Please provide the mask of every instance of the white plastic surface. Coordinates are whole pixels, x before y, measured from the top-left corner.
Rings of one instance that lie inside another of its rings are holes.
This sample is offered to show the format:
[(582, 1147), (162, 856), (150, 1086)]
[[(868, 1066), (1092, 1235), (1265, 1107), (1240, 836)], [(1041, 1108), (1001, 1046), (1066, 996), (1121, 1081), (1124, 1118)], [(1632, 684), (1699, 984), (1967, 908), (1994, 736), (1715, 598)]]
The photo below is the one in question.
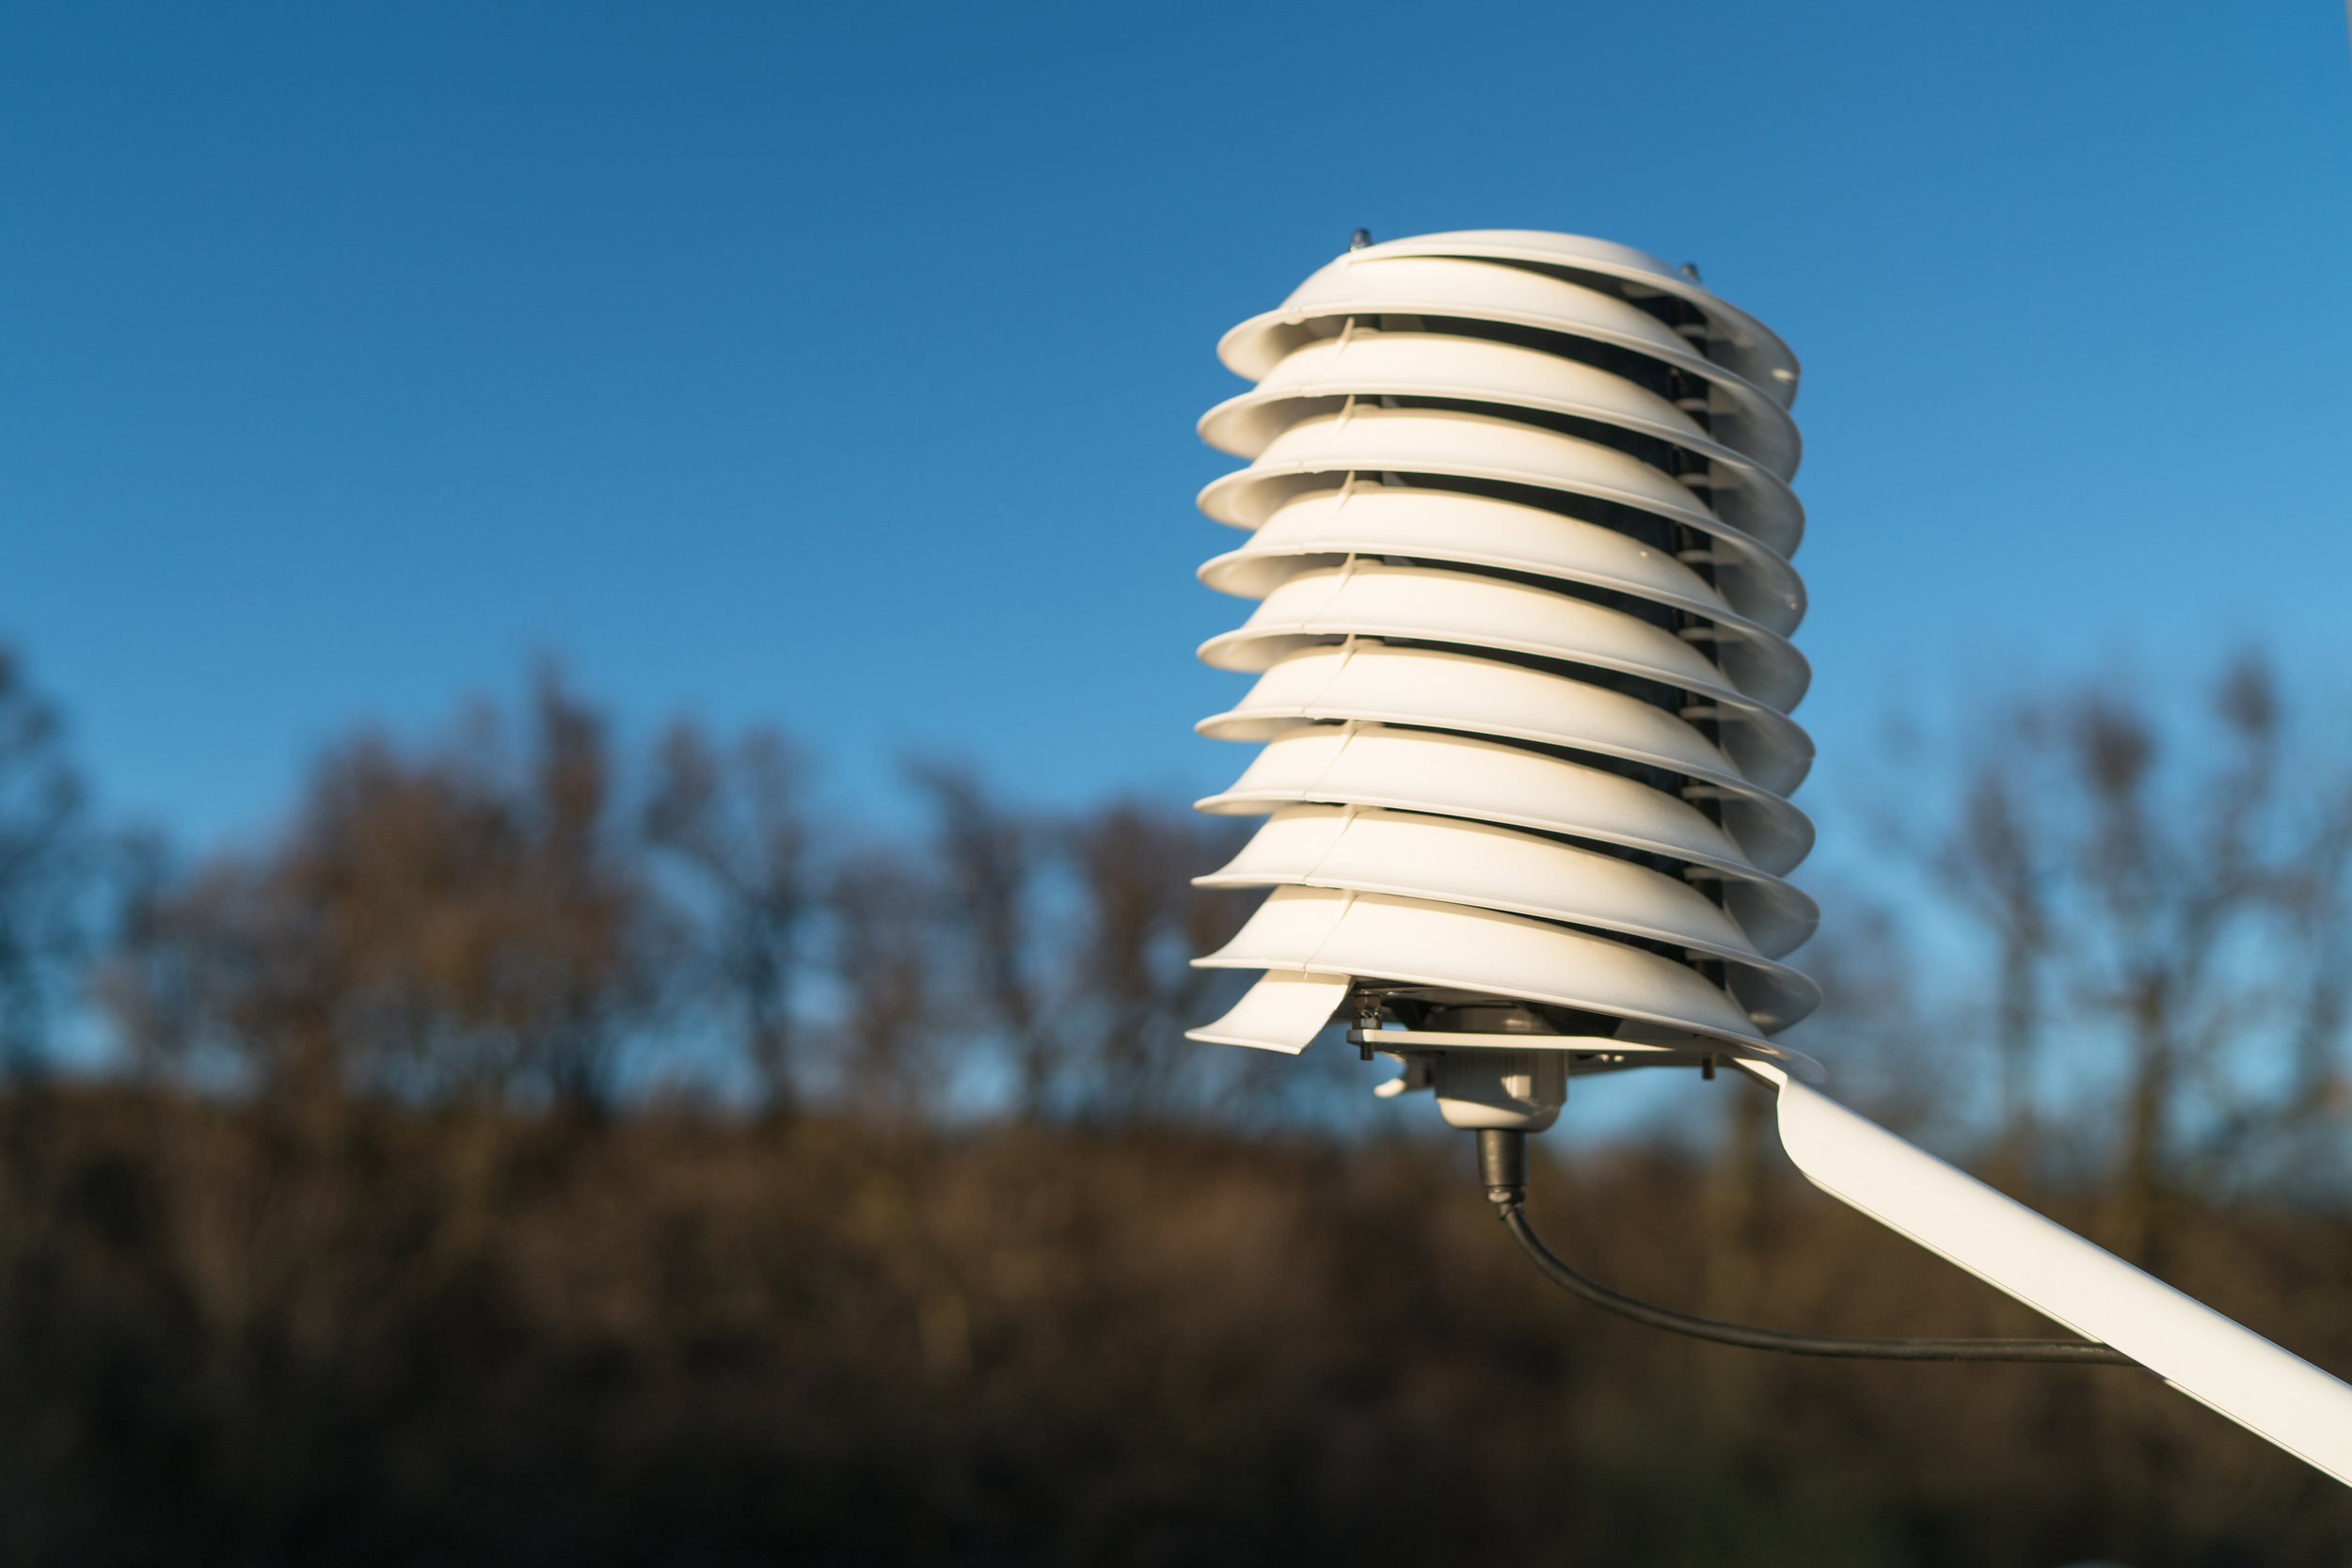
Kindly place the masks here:
[(1810, 825), (1791, 811), (1737, 836), (1683, 800), (1601, 769), (1471, 737), (1368, 725), (1295, 725), (1271, 741), (1230, 789), (1198, 802), (1196, 808), (1214, 815), (1262, 816), (1296, 801), (1381, 807), (1503, 825), (1652, 855), (1682, 864), (1685, 880), (1723, 884), (1722, 901), (1762, 953), (1778, 958), (1810, 938), (1819, 916), (1814, 903), (1770, 871), (1803, 856)]
[(1430, 257), (1500, 261), (1591, 286), (1630, 285), (1677, 298), (1696, 309), (1708, 321), (1710, 359), (1727, 365), (1767, 391), (1783, 408), (1794, 403), (1802, 368), (1790, 348), (1762, 323), (1704, 288), (1693, 276), (1635, 247), (1597, 238), (1544, 231), (1498, 230), (1457, 231), (1405, 238), (1347, 254), (1358, 258)]
[(1504, 500), (1398, 486), (1363, 484), (1303, 493), (1276, 510), (1241, 548), (1215, 558), (1200, 568), (1201, 580), (1220, 592), (1256, 600), (1295, 573), (1351, 554), (1406, 557), (1495, 568), (1619, 592), (1690, 613), (1761, 645), (1767, 657), (1804, 663), (1785, 638), (1802, 617), (1804, 603), (1750, 592), (1749, 576), (1716, 562), (1712, 583), (1662, 549), (1597, 525)]
[(1276, 364), (1256, 388), (1214, 407), (1199, 421), (1199, 433), (1210, 446), (1244, 458), (1256, 456), (1275, 435), (1314, 410), (1298, 407), (1301, 401), (1328, 400), (1333, 407), (1349, 396), (1400, 396), (1461, 399), (1597, 420), (1648, 435), (1740, 469), (1756, 467), (1749, 459), (1714, 441), (1690, 415), (1655, 392), (1598, 368), (1524, 346), (1428, 332), (1385, 331), (1352, 323), (1338, 337), (1306, 343)]
[[(1276, 970), (1378, 978), (1596, 1011), (1778, 1054), (1729, 996), (1683, 965), (1607, 939), (1522, 917), (1422, 899), (1285, 885), (1278, 888), (1227, 946), (1197, 962), (1205, 967)], [(1525, 1037), (1510, 1037), (1515, 1048), (1530, 1043)]]
[(1213, 1023), (1187, 1032), (1187, 1037), (1201, 1042), (1237, 1045), (1295, 1054), (1305, 1050), (1345, 1001), (1353, 982), (1350, 975), (1274, 970), (1262, 976), (1230, 1011)]
[(1385, 407), (1358, 398), (1343, 408), (1305, 418), (1273, 436), (1249, 467), (1214, 482), (1201, 492), (1199, 504), (1207, 515), (1235, 527), (1256, 529), (1283, 500), (1305, 490), (1336, 483), (1335, 475), (1364, 471), (1434, 475), (1526, 486), (1627, 507), (1787, 558), (1802, 544), (1802, 515), (1752, 509), (1743, 517), (1717, 510), (1695, 487), (1609, 444), (1486, 414), (1447, 408)]
[(1744, 689), (1690, 640), (1631, 614), (1534, 585), (1426, 566), (1387, 564), (1376, 559), (1354, 555), (1340, 563), (1301, 571), (1275, 588), (1242, 627), (1211, 640), (1199, 650), (1203, 661), (1221, 669), (1263, 672), (1286, 653), (1355, 636), (1406, 640), (1522, 654), (1548, 660), (1594, 666), (1658, 681), (1701, 699), (1785, 713), (1804, 696), (1801, 672), (1788, 665), (1756, 664), (1747, 672), (1760, 689)]
[(1355, 806), (1295, 805), (1279, 809), (1230, 863), (1196, 882), (1227, 887), (1295, 885), (1403, 895), (1520, 914), (1667, 942), (1732, 965), (1730, 988), (1761, 1028), (1777, 1027), (1818, 1007), (1820, 992), (1810, 979), (1765, 958), (1730, 914), (1689, 884), (1615, 856), (1480, 823)]
[[(1784, 396), (1766, 390), (1635, 305), (1596, 287), (1487, 260), (1413, 256), (1383, 245), (1342, 256), (1308, 279), (1283, 306), (1234, 327), (1218, 345), (1219, 357), (1235, 372), (1254, 380), (1267, 374), (1282, 357), (1311, 341), (1339, 334), (1351, 318), (1395, 330), (1416, 330), (1449, 318), (1493, 324), (1631, 353), (1685, 372), (1708, 385), (1717, 435), (1785, 478), (1794, 473), (1803, 449)], [(1671, 293), (1675, 289), (1645, 280), (1644, 286)], [(1775, 370), (1768, 367), (1764, 379), (1775, 382)], [(1794, 375), (1784, 386), (1793, 397)]]
[[(1789, 720), (1762, 706), (1677, 703), (1673, 710), (1642, 698), (1563, 674), (1448, 650), (1358, 642), (1301, 647), (1272, 662), (1235, 708), (1199, 722), (1200, 732), (1216, 738), (1265, 739), (1301, 720), (1370, 720), (1536, 742), (1664, 768), (1735, 793), (1777, 798), (1796, 788), (1812, 764), (1810, 741)], [(1703, 714), (1720, 725), (1712, 742), (1688, 721)]]
[(2177, 1388), (2347, 1484), (2352, 1484), (2352, 1388), (2328, 1373), (1769, 1066), (1753, 1069), (1778, 1088), (1780, 1134), (1793, 1163), (1816, 1185), (2086, 1338), (2107, 1343), (2154, 1371)]
[[(1812, 930), (1814, 905), (1780, 879), (1811, 847), (1812, 827), (1786, 799), (1810, 768), (1812, 743), (1787, 714), (1804, 696), (1811, 671), (1786, 639), (1804, 613), (1804, 586), (1788, 559), (1803, 540), (1804, 511), (1787, 483), (1798, 461), (1794, 358), (1769, 330), (1651, 256), (1600, 240), (1499, 230), (1395, 241), (1341, 257), (1219, 345), (1228, 365), (1260, 383), (1203, 417), (1203, 438), (1250, 462), (1200, 492), (1201, 511), (1254, 536), (1201, 569), (1213, 588), (1261, 602), (1243, 625), (1201, 645), (1207, 663), (1258, 676), (1234, 706), (1198, 726), (1211, 737), (1266, 743), (1257, 764), (1200, 810), (1269, 819), (1210, 884), (1274, 890), (1236, 939), (1202, 964), (1346, 979), (1394, 1001), (1393, 1019), (1502, 1001), (1524, 1029), (1653, 1044), (1677, 1059), (1745, 1052), (1807, 1068), (1766, 1037), (1817, 1006), (1818, 989), (1779, 959)], [(1295, 1051), (1327, 1023), (1333, 980), (1269, 979), (1197, 1037)]]
[(1700, 462), (1719, 515), (1743, 532), (1770, 541), (1802, 536), (1803, 508), (1784, 479), (1707, 434), (1690, 415), (1657, 394), (1604, 370), (1522, 346), (1426, 333), (1366, 330), (1351, 325), (1339, 338), (1310, 343), (1283, 359), (1257, 389), (1213, 408), (1200, 422), (1203, 440), (1238, 456), (1258, 457), (1288, 428), (1311, 419), (1340, 412), (1352, 398), (1433, 400), (1471, 404), (1507, 420), (1532, 412), (1580, 424), (1605, 425), (1671, 444)]

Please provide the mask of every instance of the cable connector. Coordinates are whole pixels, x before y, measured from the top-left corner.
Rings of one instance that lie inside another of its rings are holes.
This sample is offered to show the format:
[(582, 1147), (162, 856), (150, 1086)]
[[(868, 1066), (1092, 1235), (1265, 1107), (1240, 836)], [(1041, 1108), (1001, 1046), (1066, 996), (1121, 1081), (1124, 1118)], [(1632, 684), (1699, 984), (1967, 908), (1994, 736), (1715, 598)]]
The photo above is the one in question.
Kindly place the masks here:
[(1524, 1202), (1526, 1184), (1526, 1133), (1518, 1129), (1478, 1129), (1476, 1140), (1480, 1177), (1490, 1201), (1502, 1212)]

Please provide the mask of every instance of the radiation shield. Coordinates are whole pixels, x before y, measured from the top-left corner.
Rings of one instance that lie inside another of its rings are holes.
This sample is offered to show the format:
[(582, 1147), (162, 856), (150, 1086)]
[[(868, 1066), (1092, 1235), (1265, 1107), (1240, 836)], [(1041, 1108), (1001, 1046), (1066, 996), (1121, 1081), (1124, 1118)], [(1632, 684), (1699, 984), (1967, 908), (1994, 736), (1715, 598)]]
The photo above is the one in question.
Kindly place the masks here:
[(1374, 807), (1527, 829), (1544, 835), (1618, 848), (1681, 863), (1684, 880), (1705, 885), (1766, 957), (1783, 956), (1809, 938), (1818, 924), (1819, 909), (1802, 891), (1760, 867), (1724, 828), (1682, 801), (1602, 769), (1463, 736), (1375, 725), (1298, 725), (1272, 739), (1232, 788), (1196, 803), (1196, 810), (1220, 816), (1267, 816), (1294, 803)]
[[(1199, 731), (1215, 738), (1265, 740), (1300, 721), (1371, 721), (1457, 732), (1594, 755), (1661, 771), (1750, 800), (1760, 814), (1796, 816), (1784, 798), (1802, 782), (1813, 760), (1810, 741), (1786, 717), (1751, 704), (1677, 705), (1676, 710), (1587, 679), (1447, 648), (1404, 646), (1361, 639), (1300, 647), (1274, 660), (1234, 707), (1199, 721)], [(1705, 718), (1723, 721), (1713, 739), (1693, 726), (1693, 706), (1709, 706)], [(1777, 837), (1809, 846), (1810, 834), (1792, 826)]]
[(1662, 397), (1604, 370), (1522, 346), (1424, 333), (1366, 330), (1352, 325), (1339, 338), (1310, 343), (1289, 356), (1256, 389), (1222, 403), (1203, 416), (1198, 429), (1207, 444), (1238, 456), (1255, 458), (1298, 422), (1341, 412), (1352, 399), (1470, 405), (1462, 413), (1492, 409), (1504, 417), (1549, 417), (1549, 422), (1597, 432), (1623, 432), (1680, 450), (1693, 483), (1703, 479), (1717, 515), (1744, 533), (1766, 540), (1802, 537), (1804, 509), (1785, 479), (1734, 449), (1713, 439), (1689, 414)]
[[(1381, 1093), (1433, 1087), (1448, 1118), (1500, 1149), (1556, 1116), (1568, 1073), (1637, 1065), (1739, 1066), (1778, 1091), (1781, 1137), (1807, 1179), (1845, 1201), (2331, 1474), (2352, 1482), (2352, 1388), (1806, 1087), (1820, 1068), (1770, 1037), (1811, 1008), (1819, 992), (1780, 959), (1809, 933), (1818, 911), (1782, 879), (1811, 847), (1812, 826), (1788, 800), (1811, 765), (1812, 744), (1788, 718), (1810, 673), (1785, 640), (1803, 614), (1802, 511), (1785, 484), (1798, 463), (1795, 356), (1762, 325), (1647, 254), (1583, 237), (1492, 230), (1416, 237), (1343, 255), (1219, 343), (1225, 363), (1261, 385), (1209, 412), (1202, 434), (1251, 463), (1200, 492), (1201, 511), (1255, 536), (1201, 569), (1210, 586), (1262, 602), (1246, 625), (1203, 645), (1213, 665), (1259, 673), (1250, 691), (1200, 732), (1264, 746), (1239, 780), (1199, 808), (1266, 821), (1207, 886), (1271, 888), (1260, 909), (1203, 966), (1261, 972), (1235, 1007), (1192, 1037), (1296, 1052), (1345, 1013), (1354, 1043), (1406, 1061)], [(1874, 1355), (1895, 1343), (1941, 1357), (1947, 1341), (1846, 1340), (1724, 1325), (1642, 1307), (1647, 1322), (1770, 1348)], [(1487, 1190), (1528, 1245), (1514, 1186)]]
[(1329, 475), (1364, 471), (1429, 475), (1558, 492), (1653, 515), (1736, 544), (1751, 545), (1786, 560), (1802, 545), (1803, 515), (1758, 510), (1744, 521), (1762, 527), (1753, 533), (1711, 508), (1690, 484), (1612, 444), (1488, 414), (1454, 408), (1388, 407), (1358, 399), (1338, 409), (1302, 419), (1275, 435), (1249, 467), (1210, 483), (1198, 500), (1205, 515), (1234, 527), (1254, 530), (1290, 495), (1335, 482)]
[[(1218, 344), (1218, 357), (1236, 373), (1259, 381), (1299, 347), (1339, 334), (1352, 318), (1417, 325), (1425, 321), (1459, 320), (1622, 351), (1685, 372), (1709, 387), (1710, 426), (1721, 438), (1725, 423), (1737, 428), (1737, 447), (1784, 479), (1794, 473), (1802, 455), (1802, 438), (1786, 410), (1795, 384), (1792, 372), (1785, 398), (1717, 361), (1608, 286), (1596, 288), (1492, 258), (1415, 256), (1375, 248), (1341, 257), (1304, 282), (1282, 306), (1237, 325)], [(1676, 280), (1645, 278), (1633, 286), (1672, 295)]]
[(1350, 807), (1286, 806), (1223, 868), (1195, 880), (1200, 885), (1223, 887), (1308, 886), (1359, 893), (1380, 893), (1496, 911), (1636, 937), (1724, 960), (1729, 988), (1757, 1029), (1774, 1030), (1818, 1007), (1820, 991), (1809, 978), (1764, 957), (1728, 911), (1689, 884), (1612, 855), (1486, 825), (1418, 815)]
[(1214, 668), (1262, 673), (1285, 652), (1356, 637), (1499, 651), (1536, 660), (1609, 670), (1675, 689), (1693, 699), (1736, 707), (1743, 722), (1778, 731), (1778, 744), (1794, 752), (1806, 745), (1784, 716), (1804, 695), (1804, 672), (1795, 666), (1764, 664), (1750, 671), (1754, 687), (1738, 684), (1691, 639), (1618, 610), (1539, 585), (1421, 564), (1398, 564), (1354, 555), (1336, 564), (1301, 571), (1276, 587), (1242, 626), (1203, 642), (1198, 656)]
[[(1262, 600), (1293, 577), (1358, 556), (1456, 564), (1621, 594), (1682, 612), (1712, 627), (1711, 642), (1726, 674), (1747, 690), (1768, 682), (1802, 691), (1809, 682), (1809, 665), (1786, 638), (1803, 613), (1803, 603), (1741, 601), (1766, 617), (1755, 620), (1732, 602), (1741, 580), (1716, 562), (1712, 582), (1669, 552), (1609, 529), (1534, 507), (1488, 498), (1386, 485), (1346, 485), (1295, 496), (1266, 519), (1244, 546), (1205, 562), (1196, 574), (1206, 586), (1239, 598)], [(1742, 666), (1751, 662), (1768, 666), (1752, 677)]]

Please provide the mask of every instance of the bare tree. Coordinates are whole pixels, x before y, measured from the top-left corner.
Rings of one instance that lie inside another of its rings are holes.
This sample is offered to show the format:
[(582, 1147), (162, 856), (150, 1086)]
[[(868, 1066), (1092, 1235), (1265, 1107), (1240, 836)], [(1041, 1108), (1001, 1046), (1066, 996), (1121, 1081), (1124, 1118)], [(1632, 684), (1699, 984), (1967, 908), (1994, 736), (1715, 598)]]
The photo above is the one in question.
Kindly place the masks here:
[(968, 768), (932, 762), (914, 765), (913, 778), (931, 801), (935, 816), (934, 857), (952, 920), (953, 953), (977, 1005), (967, 1012), (986, 1019), (1001, 1036), (1012, 1061), (1015, 1106), (1022, 1118), (1035, 1121), (1050, 1111), (1066, 1053), (1040, 975), (1034, 911), (1050, 866), (1051, 836), (1032, 818), (1005, 807)]
[(887, 848), (869, 848), (844, 858), (832, 878), (827, 902), (832, 933), (831, 966), (841, 1006), (834, 1026), (843, 1095), (851, 1107), (886, 1121), (907, 1121), (940, 1104), (946, 1054), (939, 1032), (945, 1022), (938, 995), (942, 958), (938, 891), (902, 853)]
[[(2223, 669), (2203, 716), (2157, 713), (2135, 687), (2106, 681), (2013, 705), (1979, 742), (1960, 803), (1930, 863), (1989, 942), (2002, 1111), (1997, 1158), (2012, 1180), (2030, 1176), (2044, 1042), (2067, 1038), (2066, 1065), (2084, 1079), (2093, 1041), (2114, 1052), (2105, 1092), (2086, 1082), (2077, 1088), (2112, 1106), (2110, 1156), (2115, 1226), (2123, 1245), (2145, 1263), (2162, 1265), (2183, 1184), (2250, 1180), (2266, 1154), (2340, 1113), (2352, 859), (2352, 775), (2345, 757), (2296, 752), (2274, 673), (2262, 657), (2247, 654)], [(2095, 1123), (2074, 1114), (2077, 1150)]]
[(359, 1084), (428, 1098), (528, 1089), (577, 1109), (599, 1110), (611, 1098), (621, 1040), (649, 1015), (659, 989), (664, 920), (643, 871), (629, 860), (614, 820), (612, 768), (603, 721), (547, 674), (533, 690), (522, 761), (507, 756), (495, 716), (484, 710), (439, 746), (410, 753), (380, 736), (361, 736), (326, 756), (288, 830), (255, 852), (220, 855), (183, 876), (154, 879), (139, 898), (101, 993), (133, 1042), (199, 1067), (216, 1062), (254, 1084), (308, 1102), (332, 1098)]
[(2308, 978), (2290, 1000), (2290, 1069), (2276, 1117), (2249, 1115), (2239, 1108), (2219, 1119), (2211, 1142), (2217, 1163), (2254, 1159), (2270, 1183), (2309, 1196), (2339, 1194), (2345, 1175), (2342, 1129), (2352, 1105), (2342, 1047), (2352, 1014), (2352, 779), (2313, 779), (2312, 823), (2299, 861), (2286, 867), (2277, 890), (2282, 923), (2281, 962), (2292, 973)]
[(659, 750), (655, 784), (644, 816), (647, 837), (696, 873), (712, 906), (709, 943), (718, 978), (740, 1015), (743, 1054), (771, 1110), (787, 1112), (795, 1101), (795, 991), (819, 895), (803, 793), (807, 764), (796, 750), (773, 729), (756, 728), (723, 749), (682, 721), (669, 729)]
[(1182, 1038), (1183, 1029), (1203, 1020), (1205, 1001), (1226, 976), (1191, 967), (1190, 960), (1230, 939), (1252, 897), (1228, 891), (1193, 889), (1188, 879), (1214, 868), (1231, 853), (1235, 836), (1232, 823), (1204, 820), (1180, 808), (1129, 799), (1113, 801), (1072, 821), (1064, 836), (1073, 863), (1077, 898), (1063, 988), (1070, 1015), (1084, 1022), (1083, 1055), (1091, 1081), (1087, 1100), (1099, 1111), (1119, 1117), (1151, 1117), (1185, 1108), (1187, 1084), (1213, 1078), (1216, 1060)]
[(2040, 714), (2031, 709), (2003, 713), (1987, 725), (1957, 821), (1931, 856), (1943, 883), (1987, 929), (1996, 949), (1991, 1014), (1998, 1073), (1998, 1134), (1993, 1156), (1995, 1174), (2013, 1190), (2030, 1193), (2036, 1178), (2039, 1153), (2038, 1104), (2041, 1048), (2052, 927), (2049, 884), (2055, 873), (2033, 804), (2035, 781), (2020, 767), (2040, 740)]
[(64, 747), (63, 724), (55, 706), (31, 687), (19, 658), (0, 647), (0, 1068), (21, 1073), (45, 1058), (49, 1025), (61, 984), (83, 946), (97, 855), (85, 816), (85, 787)]

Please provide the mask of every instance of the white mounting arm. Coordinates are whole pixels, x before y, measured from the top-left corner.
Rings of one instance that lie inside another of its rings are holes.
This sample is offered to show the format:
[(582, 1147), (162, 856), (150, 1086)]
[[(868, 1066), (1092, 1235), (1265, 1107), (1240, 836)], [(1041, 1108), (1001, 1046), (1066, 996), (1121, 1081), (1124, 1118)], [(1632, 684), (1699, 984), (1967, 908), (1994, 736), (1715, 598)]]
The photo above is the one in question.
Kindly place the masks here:
[(1790, 1159), (1812, 1183), (2082, 1336), (2108, 1344), (2157, 1373), (2172, 1386), (2337, 1479), (2352, 1485), (2352, 1387), (2155, 1278), (1897, 1136), (1767, 1063), (1743, 1060), (1739, 1066), (1777, 1088), (1779, 1132)]

